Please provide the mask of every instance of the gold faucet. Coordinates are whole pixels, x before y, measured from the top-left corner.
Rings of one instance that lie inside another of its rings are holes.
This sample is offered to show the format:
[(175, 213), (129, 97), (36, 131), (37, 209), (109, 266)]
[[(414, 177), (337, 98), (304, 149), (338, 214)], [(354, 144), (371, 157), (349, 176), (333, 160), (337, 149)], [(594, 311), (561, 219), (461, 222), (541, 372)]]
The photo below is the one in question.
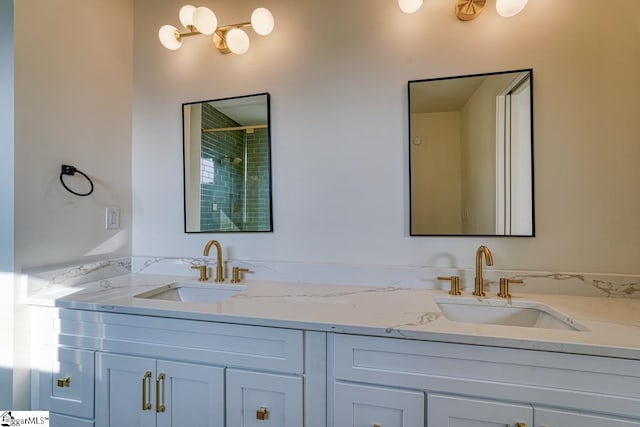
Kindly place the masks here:
[(224, 281), (224, 276), (222, 260), (222, 248), (219, 242), (215, 240), (211, 240), (205, 245), (203, 255), (205, 256), (209, 256), (209, 252), (212, 245), (215, 245), (217, 254), (216, 259), (216, 273), (215, 282), (219, 283)]
[(485, 260), (487, 266), (493, 266), (493, 261), (492, 254), (488, 247), (482, 245), (477, 249), (475, 261), (475, 274), (474, 289), (473, 296), (485, 296), (484, 287), (484, 280), (482, 270), (482, 256), (484, 253)]

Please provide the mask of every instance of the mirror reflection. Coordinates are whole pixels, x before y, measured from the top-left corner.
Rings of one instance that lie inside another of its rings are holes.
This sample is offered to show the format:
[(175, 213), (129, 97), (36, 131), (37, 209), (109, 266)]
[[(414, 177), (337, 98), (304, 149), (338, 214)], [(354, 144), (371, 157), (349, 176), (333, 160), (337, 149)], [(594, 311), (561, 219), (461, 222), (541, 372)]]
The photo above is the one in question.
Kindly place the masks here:
[(185, 232), (259, 232), (272, 231), (271, 168), (270, 157), (270, 95), (265, 93), (255, 95), (183, 104), (185, 219)]
[(514, 71), (413, 81), (409, 81), (410, 177), (410, 235), (420, 235), (534, 236), (533, 197), (532, 116), (532, 69)]

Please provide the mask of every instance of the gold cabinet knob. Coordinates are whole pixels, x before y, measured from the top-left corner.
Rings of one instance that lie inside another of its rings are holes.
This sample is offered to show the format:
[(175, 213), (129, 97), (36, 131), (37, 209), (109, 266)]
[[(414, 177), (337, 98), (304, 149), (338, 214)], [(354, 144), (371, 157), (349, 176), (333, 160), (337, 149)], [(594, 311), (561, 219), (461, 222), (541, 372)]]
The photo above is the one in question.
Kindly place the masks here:
[(515, 426), (516, 427), (527, 427), (527, 424), (523, 422), (517, 422)]
[(457, 296), (462, 295), (462, 293), (460, 287), (460, 278), (457, 276), (440, 276), (436, 278), (439, 280), (446, 280), (450, 281), (450, 289), (449, 294), (452, 295)]
[(268, 409), (265, 407), (260, 407), (256, 412), (256, 419), (259, 420), (267, 420), (269, 415)]
[(375, 423), (374, 425), (373, 423), (373, 427), (383, 427), (379, 424)]
[(69, 376), (65, 376), (65, 377), (57, 379), (57, 387), (70, 387), (70, 378)]
[[(498, 295), (498, 297), (503, 298), (511, 298), (511, 296), (509, 286), (512, 284), (523, 284), (523, 280), (510, 279), (506, 278), (500, 278), (500, 289)], [(516, 426), (519, 427), (523, 427), (521, 426)]]

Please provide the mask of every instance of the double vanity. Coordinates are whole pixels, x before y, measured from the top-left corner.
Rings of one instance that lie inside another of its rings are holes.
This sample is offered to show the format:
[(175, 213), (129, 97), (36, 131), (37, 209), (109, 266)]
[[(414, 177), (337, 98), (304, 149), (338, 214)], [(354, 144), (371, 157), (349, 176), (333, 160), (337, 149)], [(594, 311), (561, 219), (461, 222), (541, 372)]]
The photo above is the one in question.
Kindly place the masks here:
[(127, 273), (70, 286), (46, 285), (30, 293), (34, 336), (33, 409), (51, 410), (52, 426), (178, 426), (379, 427), (502, 426), (571, 427), (640, 426), (640, 301), (636, 299), (533, 294), (512, 290), (512, 298), (498, 298), (496, 289), (480, 288), (488, 295), (475, 297), (469, 289), (459, 296), (438, 288), (370, 287), (255, 280), (235, 284), (197, 281), (186, 264), (183, 275)]

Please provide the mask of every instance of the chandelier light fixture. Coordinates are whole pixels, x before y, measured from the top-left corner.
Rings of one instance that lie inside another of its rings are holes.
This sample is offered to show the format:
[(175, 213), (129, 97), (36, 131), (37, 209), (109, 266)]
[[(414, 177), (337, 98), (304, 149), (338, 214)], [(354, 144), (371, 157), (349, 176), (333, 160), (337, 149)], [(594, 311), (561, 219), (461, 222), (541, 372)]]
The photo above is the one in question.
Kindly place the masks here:
[(232, 53), (241, 55), (247, 52), (250, 46), (250, 39), (244, 28), (251, 27), (258, 34), (263, 36), (272, 33), (275, 24), (272, 13), (267, 8), (258, 8), (253, 11), (250, 21), (236, 24), (218, 26), (218, 21), (214, 12), (206, 7), (197, 7), (190, 5), (184, 5), (179, 12), (179, 20), (187, 31), (181, 32), (173, 25), (163, 25), (158, 32), (159, 40), (166, 49), (175, 50), (181, 48), (184, 38), (197, 35), (213, 35), (213, 44), (223, 54)]
[[(454, 11), (457, 18), (463, 21), (469, 21), (474, 19), (480, 15), (486, 4), (487, 0), (455, 0), (455, 7)], [(524, 9), (529, 0), (496, 0), (496, 9), (498, 14), (503, 17), (511, 17), (516, 15)], [(399, 8), (405, 13), (409, 14), (417, 12), (423, 4), (423, 0), (398, 0)]]

